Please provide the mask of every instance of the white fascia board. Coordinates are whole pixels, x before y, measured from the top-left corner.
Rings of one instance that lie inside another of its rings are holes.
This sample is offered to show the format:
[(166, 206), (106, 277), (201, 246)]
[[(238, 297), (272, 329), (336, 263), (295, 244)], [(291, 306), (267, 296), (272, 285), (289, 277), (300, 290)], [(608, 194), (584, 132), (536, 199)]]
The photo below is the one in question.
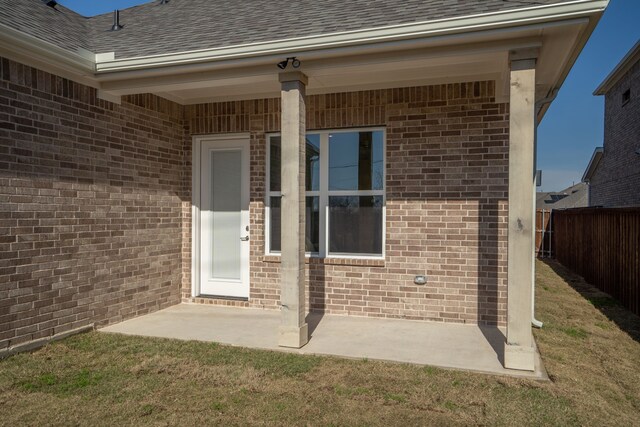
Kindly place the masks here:
[[(182, 74), (171, 73), (174, 67), (165, 67), (155, 70), (138, 70), (118, 73), (102, 74), (98, 76), (103, 89), (121, 94), (134, 93), (142, 91), (169, 90), (178, 90), (192, 88), (193, 84), (208, 83), (220, 80), (224, 80), (232, 84), (239, 79), (256, 78), (271, 80), (275, 77), (273, 63), (269, 62), (261, 65), (249, 66), (226, 68), (219, 66), (213, 72), (211, 64), (192, 64), (181, 67)], [(541, 43), (538, 38), (512, 39), (508, 42), (493, 42), (475, 43), (470, 45), (460, 44), (454, 46), (436, 47), (427, 52), (415, 50), (410, 52), (399, 50), (369, 54), (364, 49), (360, 49), (355, 56), (328, 58), (320, 60), (305, 59), (304, 70), (311, 77), (317, 77), (335, 68), (366, 67), (388, 63), (396, 64), (401, 61), (416, 61), (429, 59), (437, 62), (441, 65), (450, 64), (452, 60), (462, 61), (461, 57), (466, 57), (465, 62), (474, 55), (483, 57), (499, 55), (510, 49), (540, 47)]]
[[(586, 27), (582, 31), (581, 35), (572, 48), (572, 52), (559, 77), (549, 89), (545, 97), (550, 97), (553, 93), (561, 88), (574, 64), (581, 53), (597, 25), (605, 8), (608, 6), (609, 0), (602, 2), (602, 8), (599, 12), (595, 13), (589, 17), (589, 21)], [(537, 118), (539, 124), (542, 121), (551, 104), (552, 103), (544, 103), (537, 113)]]
[(26, 56), (36, 56), (41, 61), (50, 62), (52, 65), (63, 68), (83, 76), (95, 74), (95, 54), (85, 49), (80, 49), (75, 53), (60, 47), (52, 43), (40, 39), (0, 23), (0, 45), (1, 51), (8, 51), (14, 54)]
[(185, 52), (109, 60), (99, 60), (96, 64), (97, 73), (123, 71), (204, 62), (210, 62), (234, 59), (243, 59), (267, 55), (368, 44), (449, 34), (470, 32), (533, 24), (592, 15), (603, 12), (610, 0), (578, 0), (576, 1), (497, 12), (436, 20), (418, 23), (390, 26), (386, 27), (288, 39)]

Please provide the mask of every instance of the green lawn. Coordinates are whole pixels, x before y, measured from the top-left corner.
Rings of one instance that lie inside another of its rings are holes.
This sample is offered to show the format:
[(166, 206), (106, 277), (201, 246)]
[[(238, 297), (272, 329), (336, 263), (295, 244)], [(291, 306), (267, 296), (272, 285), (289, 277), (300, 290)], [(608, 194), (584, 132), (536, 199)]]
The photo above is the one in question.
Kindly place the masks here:
[(538, 318), (546, 323), (535, 335), (551, 380), (547, 382), (500, 377), (408, 365), (305, 356), (228, 347), (216, 344), (89, 333), (67, 339), (30, 354), (22, 354), (0, 361), (0, 425), (224, 425), (450, 425), (454, 424), (517, 425), (640, 425), (640, 320), (557, 265), (538, 262)]

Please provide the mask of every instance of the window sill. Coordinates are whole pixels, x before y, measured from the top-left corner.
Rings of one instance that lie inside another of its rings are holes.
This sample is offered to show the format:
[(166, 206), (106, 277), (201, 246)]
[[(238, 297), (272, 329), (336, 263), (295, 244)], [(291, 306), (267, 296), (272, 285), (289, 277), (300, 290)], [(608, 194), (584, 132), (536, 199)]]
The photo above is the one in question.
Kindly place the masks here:
[[(314, 265), (337, 265), (356, 266), (379, 267), (385, 267), (385, 259), (365, 258), (336, 258), (305, 257), (305, 264)], [(281, 263), (280, 255), (263, 255), (261, 258), (262, 261), (268, 263)]]

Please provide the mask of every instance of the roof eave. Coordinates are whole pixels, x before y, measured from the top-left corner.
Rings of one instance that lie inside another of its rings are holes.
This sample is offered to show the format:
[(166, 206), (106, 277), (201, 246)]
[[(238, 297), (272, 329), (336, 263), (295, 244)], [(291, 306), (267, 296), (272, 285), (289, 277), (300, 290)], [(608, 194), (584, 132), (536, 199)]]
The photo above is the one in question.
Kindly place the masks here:
[[(148, 75), (170, 69), (180, 72), (186, 71), (191, 66), (206, 66), (209, 71), (224, 66), (244, 67), (268, 60), (286, 53), (304, 53), (315, 55), (319, 58), (347, 55), (365, 48), (372, 52), (377, 48), (406, 46), (438, 40), (447, 40), (447, 44), (467, 43), (475, 37), (492, 32), (511, 32), (519, 29), (555, 25), (583, 19), (590, 21), (581, 39), (574, 47), (571, 57), (552, 91), (561, 85), (610, 0), (578, 0), (570, 2), (524, 8), (492, 13), (340, 33), (234, 46), (222, 48), (134, 58), (116, 59), (113, 52), (97, 54), (83, 50), (73, 52), (1, 24), (0, 29), (0, 43), (8, 57), (36, 66), (94, 87), (101, 88), (103, 79), (121, 78), (132, 73)], [(537, 115), (540, 119), (549, 105), (545, 105)]]
[[(33, 36), (0, 23), (0, 43), (3, 47), (2, 51), (3, 55), (7, 54), (14, 59), (28, 58), (31, 63), (35, 62), (44, 64), (48, 68), (53, 68), (67, 75), (93, 78), (95, 71), (96, 64), (95, 59), (95, 54), (87, 50), (79, 49), (75, 52), (62, 48), (52, 43)], [(88, 81), (83, 81), (83, 83), (88, 83)]]
[(590, 14), (590, 22), (588, 28), (584, 31), (582, 36), (575, 47), (571, 59), (568, 61), (563, 70), (561, 76), (556, 83), (550, 90), (547, 96), (552, 101), (542, 105), (536, 115), (538, 122), (541, 122), (550, 107), (552, 102), (563, 84), (576, 61), (586, 44), (593, 31), (597, 25), (604, 11), (608, 5), (609, 0), (600, 3), (601, 9), (595, 11)]
[(421, 38), (451, 34), (461, 34), (549, 22), (579, 17), (598, 15), (602, 13), (610, 0), (579, 0), (577, 1), (538, 6), (491, 13), (385, 27), (280, 40), (185, 52), (128, 58), (103, 60), (98, 59), (96, 66), (97, 73), (104, 73), (135, 70), (207, 62), (225, 61), (234, 59), (243, 60), (267, 55), (297, 53), (313, 50), (330, 49)]
[(640, 60), (640, 40), (638, 40), (625, 56), (609, 74), (593, 93), (594, 96), (600, 96), (605, 95), (634, 64)]
[(582, 178), (582, 182), (588, 183), (591, 179), (597, 168), (600, 161), (601, 161), (603, 154), (603, 147), (596, 147), (593, 153), (588, 165)]

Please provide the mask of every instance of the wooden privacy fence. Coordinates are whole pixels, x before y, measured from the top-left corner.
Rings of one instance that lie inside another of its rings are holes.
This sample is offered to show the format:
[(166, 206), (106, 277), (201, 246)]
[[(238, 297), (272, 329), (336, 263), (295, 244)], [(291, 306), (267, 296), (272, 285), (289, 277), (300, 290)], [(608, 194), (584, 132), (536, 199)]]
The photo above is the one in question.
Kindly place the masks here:
[(584, 277), (586, 281), (614, 297), (635, 314), (640, 315), (640, 208), (579, 208), (564, 210), (553, 210), (553, 245), (556, 259), (565, 266)]

